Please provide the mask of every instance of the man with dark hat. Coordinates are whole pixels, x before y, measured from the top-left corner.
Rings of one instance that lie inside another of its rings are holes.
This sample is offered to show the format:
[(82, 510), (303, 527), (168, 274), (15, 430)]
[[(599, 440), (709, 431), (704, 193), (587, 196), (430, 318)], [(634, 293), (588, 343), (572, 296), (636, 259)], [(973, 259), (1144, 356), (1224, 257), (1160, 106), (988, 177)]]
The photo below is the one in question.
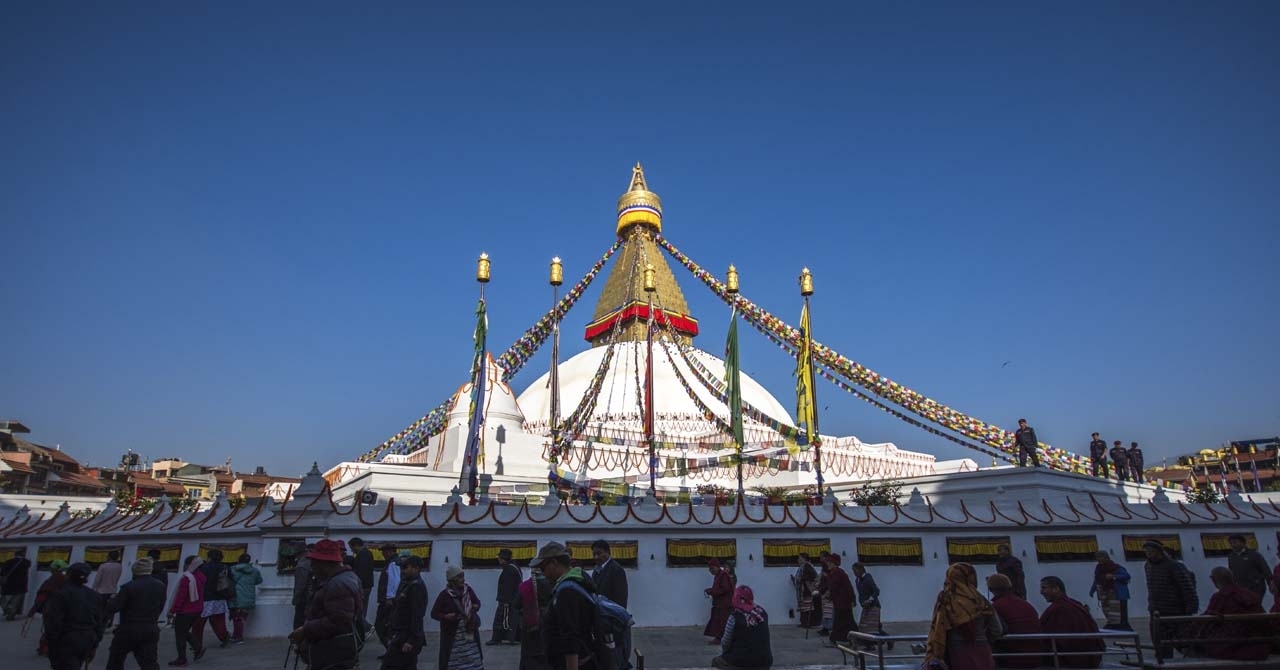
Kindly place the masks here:
[(494, 615), (492, 636), (486, 645), (509, 644), (518, 644), (519, 638), (517, 623), (512, 615), (513, 607), (517, 601), (519, 585), (523, 578), (520, 568), (512, 563), (512, 551), (504, 547), (498, 553), (497, 559), (501, 570), (497, 585), (497, 607)]
[(299, 645), (299, 653), (312, 670), (348, 670), (355, 667), (358, 661), (359, 646), (356, 639), (356, 619), (360, 615), (363, 593), (359, 578), (343, 561), (342, 545), (335, 541), (326, 539), (315, 542), (315, 547), (306, 554), (317, 582), (304, 616), (304, 622), (289, 634), (289, 641)]
[(81, 562), (72, 565), (66, 570), (67, 585), (52, 595), (44, 605), (44, 625), (52, 670), (76, 670), (92, 659), (103, 636), (103, 622), (101, 602), (97, 593), (86, 585), (93, 568), (89, 564)]
[(382, 670), (416, 670), (420, 652), (425, 645), (423, 622), (427, 609), (428, 593), (425, 585), (419, 577), (425, 563), (421, 557), (411, 555), (402, 559), (399, 569), (399, 580), (396, 592), (388, 603), (390, 610), (388, 618), (387, 651), (382, 658)]
[[(553, 585), (552, 601), (540, 623), (547, 662), (556, 670), (596, 670), (600, 668), (612, 668), (612, 658), (596, 659), (596, 642), (593, 635), (596, 612), (592, 594), (596, 593), (594, 582), (579, 568), (571, 566), (570, 552), (559, 542), (545, 543), (530, 564), (530, 568), (539, 568)], [(606, 662), (602, 666), (599, 660)]]
[(151, 558), (143, 558), (136, 561), (131, 568), (133, 579), (122, 586), (117, 594), (108, 601), (108, 611), (113, 614), (119, 612), (120, 622), (116, 629), (110, 646), (106, 670), (123, 670), (126, 657), (132, 653), (141, 670), (158, 670), (157, 658), (160, 629), (157, 623), (165, 607), (166, 593), (165, 585), (152, 576), (153, 564)]

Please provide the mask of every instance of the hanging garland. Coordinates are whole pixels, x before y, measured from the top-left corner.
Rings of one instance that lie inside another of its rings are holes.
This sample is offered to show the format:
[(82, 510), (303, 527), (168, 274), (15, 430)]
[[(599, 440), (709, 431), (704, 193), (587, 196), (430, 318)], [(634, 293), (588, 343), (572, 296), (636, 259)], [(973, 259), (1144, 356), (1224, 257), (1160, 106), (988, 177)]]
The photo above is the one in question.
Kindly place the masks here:
[[(1012, 434), (997, 426), (990, 425), (944, 405), (873, 371), (814, 341), (812, 345), (815, 360), (876, 395), (887, 399), (924, 418), (970, 438), (1009, 453), (1015, 450)], [(747, 320), (758, 324), (794, 346), (799, 343), (799, 332), (784, 322), (738, 294), (729, 294), (723, 284), (681, 252), (660, 235), (655, 235), (656, 242), (723, 301), (730, 305), (736, 305)], [(1040, 447), (1044, 454), (1046, 464), (1053, 469), (1072, 471), (1083, 469), (1088, 461), (1076, 454), (1041, 443)]]
[[(681, 357), (694, 373), (701, 385), (719, 401), (728, 405), (728, 400), (725, 383), (714, 375), (702, 362), (691, 356), (687, 353), (693, 349), (692, 345), (679, 345), (677, 348), (680, 353)], [(743, 399), (742, 408), (744, 415), (756, 422), (765, 425), (794, 444), (799, 434), (799, 429), (786, 423), (774, 419)], [(799, 447), (807, 451), (807, 446)]]

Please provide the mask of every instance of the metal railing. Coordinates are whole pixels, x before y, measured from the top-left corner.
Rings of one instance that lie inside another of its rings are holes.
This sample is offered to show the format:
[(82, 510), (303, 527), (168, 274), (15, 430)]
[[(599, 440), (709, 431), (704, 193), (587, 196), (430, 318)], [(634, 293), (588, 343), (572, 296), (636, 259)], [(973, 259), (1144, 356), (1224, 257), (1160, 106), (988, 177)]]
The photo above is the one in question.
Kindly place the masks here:
[[(1208, 642), (1213, 644), (1254, 642), (1270, 644), (1276, 636), (1275, 631), (1280, 624), (1280, 613), (1239, 614), (1231, 615), (1200, 615), (1162, 616), (1157, 612), (1152, 612), (1150, 620), (1152, 643), (1155, 653), (1157, 665), (1163, 666), (1166, 659), (1159, 653), (1162, 647), (1168, 648), (1171, 657), (1173, 647), (1201, 644)], [(1219, 624), (1228, 622), (1252, 622), (1256, 624), (1257, 634), (1240, 637), (1219, 637), (1205, 638), (1200, 631), (1185, 624)], [(1174, 635), (1166, 637), (1166, 627), (1172, 627)], [(1189, 628), (1194, 633), (1189, 636), (1184, 635)], [(1260, 659), (1259, 664), (1268, 663)]]
[[(1018, 652), (996, 651), (993, 646), (993, 657), (998, 658), (1038, 657), (1052, 659), (1052, 667), (1060, 668), (1061, 657), (1083, 656), (1130, 655), (1130, 650), (1107, 647), (1106, 640), (1130, 641), (1139, 668), (1143, 665), (1141, 640), (1138, 631), (1101, 630), (1095, 633), (1062, 633), (1008, 634), (995, 641), (1000, 645), (1022, 641), (1049, 641), (1046, 649), (1034, 652)], [(856, 631), (849, 634), (849, 644), (837, 645), (847, 665), (849, 655), (853, 655), (857, 661), (859, 670), (865, 670), (869, 667), (885, 670), (887, 660), (915, 660), (923, 657), (923, 648), (917, 644), (925, 641), (928, 635), (880, 635)], [(1104, 641), (1103, 650), (1071, 652), (1058, 650), (1058, 641), (1083, 639)], [(887, 653), (887, 646), (899, 644), (911, 653)]]

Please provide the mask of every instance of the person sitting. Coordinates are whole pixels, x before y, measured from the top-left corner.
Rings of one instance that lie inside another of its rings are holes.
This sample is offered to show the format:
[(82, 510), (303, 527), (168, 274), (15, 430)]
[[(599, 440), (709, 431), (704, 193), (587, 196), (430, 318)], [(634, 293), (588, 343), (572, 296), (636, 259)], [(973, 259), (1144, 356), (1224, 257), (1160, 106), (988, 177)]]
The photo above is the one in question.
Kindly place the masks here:
[[(1064, 582), (1054, 575), (1042, 578), (1040, 585), (1041, 595), (1050, 603), (1039, 619), (1043, 633), (1095, 633), (1100, 630), (1087, 607), (1066, 595)], [(1089, 654), (1080, 652), (1101, 652), (1105, 650), (1105, 643), (1100, 637), (1056, 640), (1056, 648), (1060, 655), (1056, 667), (1073, 668), (1099, 668), (1102, 660), (1101, 654)], [(1053, 657), (1045, 658), (1046, 665), (1054, 666)]]
[[(986, 580), (988, 589), (992, 595), (991, 604), (1005, 625), (1005, 634), (1037, 634), (1042, 633), (1039, 616), (1033, 605), (1014, 593), (1012, 582), (1007, 576), (996, 573), (988, 576)], [(1039, 668), (1042, 659), (1039, 654), (1043, 651), (1043, 640), (996, 640), (991, 643), (995, 653), (1028, 654), (1023, 656), (996, 657), (996, 668)]]
[[(1264, 612), (1259, 595), (1252, 591), (1238, 586), (1230, 569), (1224, 566), (1219, 566), (1212, 569), (1210, 577), (1217, 590), (1212, 596), (1203, 615), (1259, 614)], [(1270, 652), (1270, 643), (1266, 639), (1254, 642), (1237, 641), (1216, 643), (1203, 643), (1196, 645), (1195, 651), (1215, 659), (1243, 661), (1265, 660)], [(1227, 638), (1244, 638), (1265, 633), (1262, 622), (1236, 621), (1217, 621), (1201, 623), (1194, 636), (1202, 639)]]
[(733, 670), (768, 670), (773, 663), (767, 613), (763, 607), (755, 604), (753, 592), (747, 585), (736, 586), (732, 600), (732, 609), (721, 638), (721, 654), (712, 660), (712, 667)]

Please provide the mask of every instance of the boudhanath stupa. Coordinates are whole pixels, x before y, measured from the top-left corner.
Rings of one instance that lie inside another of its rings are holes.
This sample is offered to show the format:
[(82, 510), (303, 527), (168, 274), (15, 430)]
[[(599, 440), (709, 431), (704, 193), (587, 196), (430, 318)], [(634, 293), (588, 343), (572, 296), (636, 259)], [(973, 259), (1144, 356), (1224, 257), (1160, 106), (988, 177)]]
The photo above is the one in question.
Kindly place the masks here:
[[(712, 487), (737, 491), (737, 450), (725, 428), (732, 419), (722, 383), (726, 376), (725, 361), (694, 344), (700, 329), (667, 258), (661, 198), (649, 189), (643, 169), (638, 163), (617, 207), (616, 243), (566, 297), (575, 301), (609, 261), (609, 270), (584, 337), (589, 346), (542, 374), (517, 393), (511, 385), (512, 363), (522, 365), (527, 356), (484, 357), (483, 397), (478, 400), (480, 446), (474, 455), (482, 496), (515, 499), (544, 494), (553, 483), (626, 496), (642, 495), (652, 483), (659, 494), (684, 493)], [(338, 500), (348, 500), (364, 490), (402, 500), (442, 502), (458, 487), (465, 491), (468, 437), (473, 426), (474, 379), (463, 383), (443, 406), (359, 461), (339, 463), (325, 474)], [(814, 450), (795, 445), (796, 422), (787, 406), (743, 371), (740, 378), (743, 419), (743, 479), (746, 488), (817, 492), (818, 473)], [(904, 450), (889, 442), (865, 442), (855, 436), (820, 436), (822, 488), (839, 488), (875, 479), (898, 479), (979, 469), (971, 458), (940, 462), (931, 454)], [(558, 338), (558, 325), (570, 305), (546, 316), (530, 333)], [(653, 447), (654, 481), (650, 482), (650, 443)], [(562, 272), (557, 259), (552, 273)]]

